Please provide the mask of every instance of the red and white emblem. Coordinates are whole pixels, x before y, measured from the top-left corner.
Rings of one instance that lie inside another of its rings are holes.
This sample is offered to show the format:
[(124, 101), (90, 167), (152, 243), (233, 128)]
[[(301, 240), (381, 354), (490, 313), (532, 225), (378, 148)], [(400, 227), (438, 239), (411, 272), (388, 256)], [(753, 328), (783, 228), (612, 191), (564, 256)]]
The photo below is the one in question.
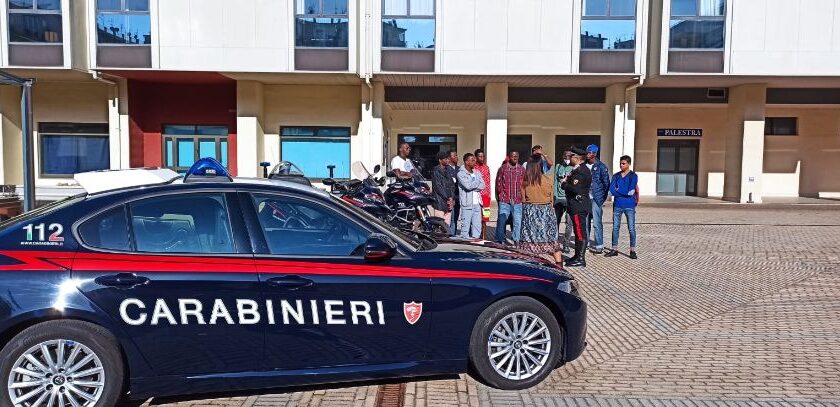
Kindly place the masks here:
[(422, 303), (417, 303), (412, 301), (411, 303), (404, 303), (404, 315), (408, 323), (413, 325), (419, 320), (422, 314)]

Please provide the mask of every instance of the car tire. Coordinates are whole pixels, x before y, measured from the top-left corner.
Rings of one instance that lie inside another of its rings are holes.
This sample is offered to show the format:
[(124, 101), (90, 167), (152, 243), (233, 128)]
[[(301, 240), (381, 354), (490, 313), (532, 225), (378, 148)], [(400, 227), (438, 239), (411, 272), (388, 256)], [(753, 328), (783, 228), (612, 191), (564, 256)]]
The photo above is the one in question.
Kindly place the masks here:
[(493, 303), (479, 315), (472, 332), (470, 343), (470, 362), (472, 373), (479, 380), (492, 387), (504, 390), (518, 390), (531, 387), (539, 383), (547, 377), (557, 365), (564, 340), (562, 331), (554, 315), (545, 305), (530, 297), (517, 296), (506, 298)]
[[(124, 384), (124, 367), (116, 338), (103, 328), (95, 324), (73, 320), (55, 320), (37, 324), (24, 330), (10, 340), (0, 352), (0, 375), (4, 388), (0, 393), (0, 406), (22, 405), (20, 399), (33, 392), (24, 402), (34, 403), (39, 400), (46, 406), (50, 397), (55, 398), (54, 405), (63, 405), (71, 401), (66, 398), (72, 395), (82, 406), (107, 407), (115, 406), (121, 395)], [(39, 380), (37, 376), (19, 373), (24, 369), (44, 377)], [(12, 382), (19, 384), (23, 383), (24, 387), (12, 389)], [(46, 360), (43, 349), (47, 349), (51, 361)], [(32, 386), (25, 382), (40, 381), (40, 385)], [(31, 357), (41, 364), (41, 368), (33, 363)], [(85, 394), (91, 399), (86, 399), (80, 392)], [(56, 402), (60, 396), (63, 403)], [(60, 358), (64, 360), (63, 364), (58, 363)]]

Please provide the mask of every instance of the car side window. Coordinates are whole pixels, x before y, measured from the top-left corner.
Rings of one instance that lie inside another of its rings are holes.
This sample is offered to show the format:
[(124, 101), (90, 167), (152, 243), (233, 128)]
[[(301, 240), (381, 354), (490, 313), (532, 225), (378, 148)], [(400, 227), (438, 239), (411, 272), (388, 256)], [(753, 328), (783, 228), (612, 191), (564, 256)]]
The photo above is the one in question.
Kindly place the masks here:
[(185, 194), (150, 198), (129, 203), (129, 210), (133, 235), (137, 251), (159, 253), (235, 253), (228, 213), (223, 194)]
[(368, 233), (345, 216), (321, 205), (307, 201), (284, 197), (256, 194), (254, 198), (259, 220), (271, 253), (278, 255), (354, 256), (363, 254), (363, 249)]
[(111, 250), (130, 251), (129, 230), (124, 206), (121, 205), (117, 207), (104, 212), (89, 219), (79, 226), (78, 233), (83, 243), (91, 247), (102, 249)]

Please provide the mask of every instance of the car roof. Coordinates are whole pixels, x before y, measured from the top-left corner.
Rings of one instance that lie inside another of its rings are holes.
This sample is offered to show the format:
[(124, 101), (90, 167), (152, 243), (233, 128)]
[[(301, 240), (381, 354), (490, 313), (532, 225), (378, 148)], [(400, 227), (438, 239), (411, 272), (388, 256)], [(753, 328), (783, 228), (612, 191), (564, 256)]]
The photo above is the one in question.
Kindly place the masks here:
[(146, 194), (163, 193), (208, 189), (221, 189), (226, 190), (247, 189), (297, 192), (320, 198), (329, 198), (330, 194), (322, 189), (293, 182), (281, 180), (250, 177), (235, 177), (231, 179), (221, 177), (193, 182), (184, 182), (182, 177), (163, 182), (141, 185), (131, 185), (123, 187), (86, 193), (88, 198), (95, 198), (104, 197), (116, 199), (128, 197), (141, 193)]

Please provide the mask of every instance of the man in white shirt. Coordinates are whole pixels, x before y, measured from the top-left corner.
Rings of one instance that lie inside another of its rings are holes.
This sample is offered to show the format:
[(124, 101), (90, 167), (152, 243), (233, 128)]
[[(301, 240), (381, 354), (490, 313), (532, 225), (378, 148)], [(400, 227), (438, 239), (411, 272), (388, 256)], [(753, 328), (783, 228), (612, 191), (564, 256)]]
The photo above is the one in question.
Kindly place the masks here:
[(412, 161), (407, 157), (411, 150), (409, 144), (405, 142), (400, 142), (398, 148), (398, 155), (391, 160), (391, 168), (397, 178), (410, 178), (415, 168)]

